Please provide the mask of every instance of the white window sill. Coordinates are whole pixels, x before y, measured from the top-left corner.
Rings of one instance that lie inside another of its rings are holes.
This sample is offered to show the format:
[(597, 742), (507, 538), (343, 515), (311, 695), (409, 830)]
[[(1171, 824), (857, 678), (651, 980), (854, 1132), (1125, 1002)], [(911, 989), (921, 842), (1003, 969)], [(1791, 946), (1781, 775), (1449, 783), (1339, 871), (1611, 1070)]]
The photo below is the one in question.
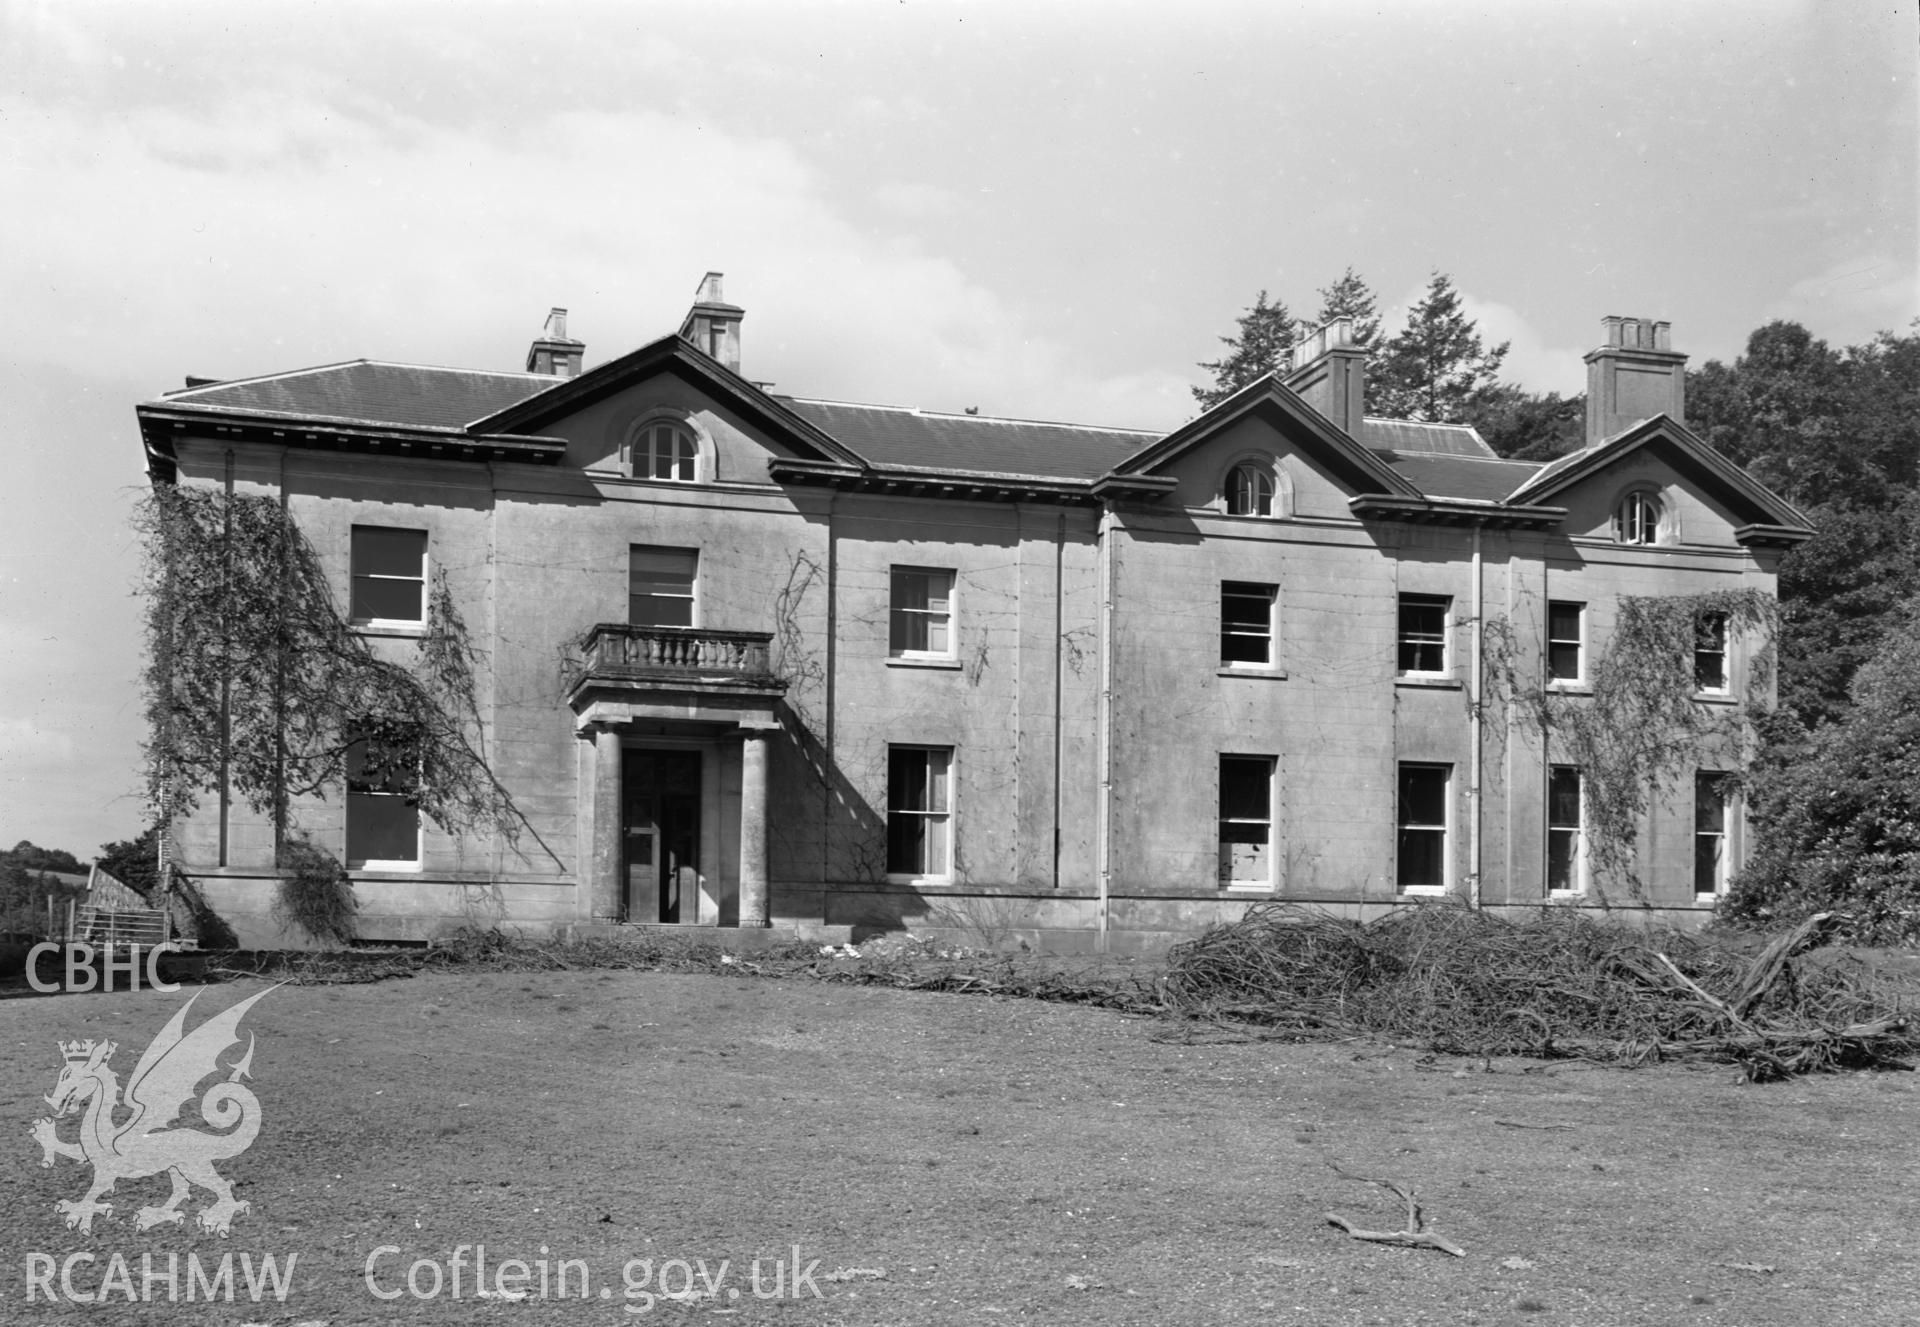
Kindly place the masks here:
[(350, 629), (358, 635), (409, 638), (421, 638), (427, 634), (427, 623), (419, 621), (370, 619), (350, 622)]
[(1439, 674), (1398, 674), (1395, 679), (1395, 685), (1418, 688), (1449, 689), (1461, 689), (1463, 684), (1460, 679), (1451, 675)]
[(918, 886), (922, 885), (941, 886), (954, 884), (951, 875), (921, 875), (888, 873), (885, 878), (887, 884)]
[(1223, 677), (1240, 677), (1251, 678), (1284, 679), (1288, 676), (1286, 670), (1272, 666), (1223, 664), (1217, 670), (1217, 675)]
[(421, 873), (422, 867), (420, 862), (392, 861), (368, 861), (357, 865), (349, 865), (345, 869), (354, 876), (390, 875), (415, 876)]
[(1228, 894), (1269, 895), (1275, 892), (1275, 886), (1269, 882), (1232, 882), (1220, 887), (1222, 892)]
[(1548, 895), (1549, 900), (1576, 900), (1585, 896), (1586, 891), (1583, 887), (1574, 889), (1555, 889), (1549, 890)]
[(1447, 886), (1419, 886), (1399, 887), (1396, 892), (1398, 897), (1445, 897), (1449, 891)]
[(1726, 691), (1700, 691), (1695, 693), (1692, 698), (1696, 703), (1731, 705), (1737, 703), (1737, 697)]
[(959, 660), (949, 656), (927, 656), (897, 655), (888, 657), (885, 661), (887, 667), (959, 670), (962, 666)]
[(1583, 679), (1556, 679), (1547, 681), (1546, 688), (1551, 694), (1574, 695), (1585, 695), (1589, 696), (1593, 694), (1591, 684)]

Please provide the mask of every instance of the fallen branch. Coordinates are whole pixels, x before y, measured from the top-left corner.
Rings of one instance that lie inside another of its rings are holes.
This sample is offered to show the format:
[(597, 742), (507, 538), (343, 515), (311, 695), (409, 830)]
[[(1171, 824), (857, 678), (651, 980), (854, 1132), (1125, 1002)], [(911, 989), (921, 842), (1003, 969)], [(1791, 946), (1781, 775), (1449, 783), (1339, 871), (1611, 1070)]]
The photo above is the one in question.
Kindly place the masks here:
[(1414, 1192), (1394, 1181), (1354, 1175), (1329, 1162), (1330, 1166), (1342, 1177), (1376, 1185), (1392, 1192), (1406, 1204), (1406, 1227), (1401, 1231), (1381, 1232), (1362, 1230), (1338, 1214), (1326, 1213), (1325, 1219), (1358, 1240), (1397, 1246), (1432, 1248), (1463, 1259), (1467, 1254), (1463, 1249), (1428, 1228)]

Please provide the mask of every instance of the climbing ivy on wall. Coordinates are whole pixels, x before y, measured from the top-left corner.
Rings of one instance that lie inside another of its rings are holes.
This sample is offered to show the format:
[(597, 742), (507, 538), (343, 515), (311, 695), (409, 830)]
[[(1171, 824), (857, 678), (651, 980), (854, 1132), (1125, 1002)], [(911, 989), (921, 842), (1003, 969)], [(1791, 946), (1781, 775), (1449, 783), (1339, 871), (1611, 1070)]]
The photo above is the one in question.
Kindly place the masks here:
[(1716, 620), (1724, 621), (1726, 640), (1760, 640), (1748, 656), (1748, 692), (1763, 693), (1771, 686), (1775, 656), (1776, 600), (1759, 590), (1739, 590), (1680, 596), (1624, 596), (1618, 600), (1607, 646), (1589, 663), (1587, 694), (1574, 694), (1546, 685), (1532, 659), (1523, 670), (1513, 624), (1500, 617), (1485, 622), (1486, 708), (1507, 707), (1517, 722), (1543, 734), (1551, 761), (1582, 769), (1589, 862), (1596, 880), (1609, 877), (1625, 880), (1637, 895), (1643, 891), (1632, 866), (1639, 824), (1655, 797), (1669, 794), (1700, 767), (1744, 771), (1752, 755), (1755, 703), (1724, 704), (1697, 700), (1696, 653)]
[[(440, 568), (428, 587), (427, 627), (404, 664), (383, 657), (345, 620), (316, 551), (276, 498), (160, 484), (141, 503), (134, 518), (142, 542), (147, 656), (142, 679), (148, 732), (145, 748), (147, 796), (162, 824), (220, 789), (223, 768), (234, 795), (274, 821), (277, 856), (295, 879), (321, 879), (306, 848), (290, 850), (294, 801), (343, 789), (348, 746), (365, 740), (367, 773), (413, 779), (419, 809), (452, 833), (490, 827), (513, 839), (526, 822), (487, 762), (474, 683), (475, 652)], [(293, 916), (314, 915), (301, 905), (288, 907)]]

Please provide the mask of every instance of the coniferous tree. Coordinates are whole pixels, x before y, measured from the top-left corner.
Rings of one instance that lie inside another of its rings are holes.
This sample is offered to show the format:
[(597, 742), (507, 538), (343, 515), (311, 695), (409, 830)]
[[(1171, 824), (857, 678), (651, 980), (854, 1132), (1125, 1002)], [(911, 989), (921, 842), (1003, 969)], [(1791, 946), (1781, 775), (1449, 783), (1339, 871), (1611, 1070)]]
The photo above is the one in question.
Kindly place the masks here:
[(1238, 319), (1238, 336), (1219, 338), (1230, 351), (1219, 360), (1197, 365), (1213, 375), (1213, 386), (1190, 388), (1203, 409), (1208, 409), (1249, 383), (1286, 365), (1288, 353), (1295, 338), (1295, 321), (1282, 300), (1269, 303), (1267, 290), (1258, 293), (1255, 303)]
[(1377, 341), (1381, 323), (1377, 310), (1377, 299), (1369, 285), (1349, 266), (1340, 278), (1330, 285), (1319, 290), (1322, 300), (1316, 323), (1318, 327), (1338, 317), (1346, 317), (1352, 320), (1354, 345), (1371, 346)]
[(1388, 341), (1368, 376), (1378, 382), (1378, 393), (1369, 393), (1374, 407), (1387, 416), (1434, 422), (1463, 422), (1476, 395), (1494, 384), (1510, 342), (1487, 349), (1447, 275), (1435, 273), (1423, 298), (1413, 307), (1403, 330)]

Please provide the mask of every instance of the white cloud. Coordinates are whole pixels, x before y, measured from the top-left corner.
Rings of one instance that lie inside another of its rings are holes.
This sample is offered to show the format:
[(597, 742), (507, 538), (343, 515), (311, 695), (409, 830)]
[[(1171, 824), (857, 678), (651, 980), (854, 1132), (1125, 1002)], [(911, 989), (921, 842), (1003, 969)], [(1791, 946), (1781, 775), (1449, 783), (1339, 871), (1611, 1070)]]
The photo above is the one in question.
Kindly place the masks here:
[[(35, 259), (16, 286), (15, 327), (60, 328), (47, 351), (135, 369), (158, 391), (188, 372), (235, 377), (360, 356), (515, 368), (548, 305), (567, 304), (593, 363), (675, 328), (703, 270), (727, 271), (729, 296), (747, 308), (746, 371), (792, 391), (1055, 417), (1088, 403), (1104, 403), (1127, 418), (1166, 423), (1162, 383), (1083, 369), (1043, 313), (994, 294), (950, 261), (885, 228), (859, 202), (837, 200), (802, 155), (779, 140), (740, 138), (662, 111), (564, 113), (506, 138), (473, 135), (298, 93), (255, 93), (212, 110), (146, 109), (105, 124), (78, 124), (56, 113), (21, 124), (16, 149), (0, 167), (0, 190), (36, 204), (0, 213), (0, 246)], [(879, 194), (899, 214), (943, 206), (941, 190), (895, 184)]]
[(1903, 332), (1920, 311), (1920, 297), (1914, 262), (1898, 260), (1884, 253), (1859, 254), (1834, 263), (1793, 283), (1782, 296), (1765, 308), (1767, 319), (1787, 319), (1804, 323), (1835, 344), (1856, 344), (1882, 329)]

